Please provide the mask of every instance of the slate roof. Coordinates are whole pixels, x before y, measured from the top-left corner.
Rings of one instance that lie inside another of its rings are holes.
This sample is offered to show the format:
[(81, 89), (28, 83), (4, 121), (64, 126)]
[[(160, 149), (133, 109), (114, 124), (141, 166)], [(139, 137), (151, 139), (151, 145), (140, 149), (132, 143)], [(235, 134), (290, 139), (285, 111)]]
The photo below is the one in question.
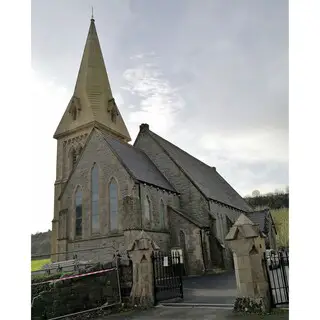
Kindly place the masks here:
[(203, 224), (195, 218), (194, 218), (192, 214), (188, 213), (181, 209), (172, 208), (174, 207), (168, 205), (168, 209), (169, 208), (173, 211), (177, 213), (185, 219), (187, 220), (196, 226), (200, 228), (203, 228), (208, 227), (204, 224)]
[(156, 142), (158, 142), (167, 152), (176, 163), (183, 169), (193, 182), (194, 182), (207, 198), (221, 202), (246, 212), (253, 210), (250, 206), (226, 181), (216, 170), (216, 169), (209, 166), (192, 156), (168, 141), (159, 136), (148, 129), (148, 132)]
[(101, 133), (106, 141), (112, 149), (118, 156), (122, 162), (129, 171), (138, 181), (156, 186), (173, 192), (178, 193), (174, 188), (162, 174), (155, 165), (145, 153), (141, 150), (126, 143), (120, 141), (111, 137), (107, 134)]
[(269, 230), (267, 230), (267, 222), (268, 222), (270, 218), (274, 227), (275, 228), (272, 216), (269, 209), (263, 209), (265, 210), (253, 211), (255, 212), (246, 213), (246, 215), (254, 224), (259, 225), (260, 230), (265, 233), (268, 233)]

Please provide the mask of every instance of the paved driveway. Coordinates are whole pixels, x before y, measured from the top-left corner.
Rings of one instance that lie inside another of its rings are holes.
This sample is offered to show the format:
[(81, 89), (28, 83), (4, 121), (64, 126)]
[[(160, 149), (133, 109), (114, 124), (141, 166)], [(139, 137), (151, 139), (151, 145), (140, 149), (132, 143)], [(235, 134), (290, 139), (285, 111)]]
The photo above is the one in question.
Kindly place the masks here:
[(234, 271), (230, 272), (219, 274), (196, 277), (186, 278), (183, 283), (184, 287), (184, 303), (203, 304), (233, 304), (236, 296), (236, 283)]
[(122, 313), (115, 315), (110, 315), (104, 318), (96, 319), (99, 320), (148, 320), (170, 320), (174, 319), (193, 320), (257, 320), (265, 319), (263, 320), (289, 320), (288, 313), (279, 314), (263, 315), (265, 316), (257, 315), (241, 315), (233, 314), (232, 311), (221, 310), (217, 310), (210, 308), (197, 307), (191, 308), (171, 307), (157, 307), (150, 310)]

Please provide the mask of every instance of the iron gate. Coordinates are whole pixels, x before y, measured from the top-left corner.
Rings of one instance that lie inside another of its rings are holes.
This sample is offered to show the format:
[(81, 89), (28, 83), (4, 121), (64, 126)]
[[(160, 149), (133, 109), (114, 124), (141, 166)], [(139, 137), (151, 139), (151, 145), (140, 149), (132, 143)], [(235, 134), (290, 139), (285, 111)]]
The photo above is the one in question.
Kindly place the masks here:
[(183, 298), (183, 285), (182, 280), (183, 264), (183, 260), (178, 252), (164, 253), (159, 251), (157, 252), (153, 252), (152, 258), (153, 266), (154, 286), (154, 290), (155, 304), (161, 301), (177, 298)]
[(280, 251), (272, 251), (264, 255), (264, 262), (266, 267), (267, 275), (271, 297), (271, 301), (274, 308), (278, 305), (285, 305), (289, 304), (289, 252), (282, 250)]

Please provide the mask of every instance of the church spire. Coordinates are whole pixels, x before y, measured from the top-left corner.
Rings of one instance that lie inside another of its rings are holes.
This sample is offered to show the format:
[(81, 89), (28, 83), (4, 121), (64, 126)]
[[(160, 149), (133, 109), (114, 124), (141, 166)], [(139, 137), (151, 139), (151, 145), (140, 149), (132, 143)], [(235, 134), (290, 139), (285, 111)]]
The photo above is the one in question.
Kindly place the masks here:
[(55, 136), (56, 137), (68, 131), (73, 130), (80, 126), (93, 122), (97, 123), (103, 129), (107, 129), (126, 141), (131, 141), (130, 136), (113, 97), (97, 33), (92, 8), (92, 14), (88, 33), (77, 78), (73, 96), (61, 121), (56, 131)]

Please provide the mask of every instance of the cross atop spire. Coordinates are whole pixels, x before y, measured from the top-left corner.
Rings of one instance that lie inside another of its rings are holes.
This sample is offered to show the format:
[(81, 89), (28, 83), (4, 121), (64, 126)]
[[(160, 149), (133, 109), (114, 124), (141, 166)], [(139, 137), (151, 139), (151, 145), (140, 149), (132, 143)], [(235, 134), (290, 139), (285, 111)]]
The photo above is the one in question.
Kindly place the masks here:
[(91, 20), (95, 21), (94, 20), (93, 9), (93, 6), (91, 7), (92, 11)]

